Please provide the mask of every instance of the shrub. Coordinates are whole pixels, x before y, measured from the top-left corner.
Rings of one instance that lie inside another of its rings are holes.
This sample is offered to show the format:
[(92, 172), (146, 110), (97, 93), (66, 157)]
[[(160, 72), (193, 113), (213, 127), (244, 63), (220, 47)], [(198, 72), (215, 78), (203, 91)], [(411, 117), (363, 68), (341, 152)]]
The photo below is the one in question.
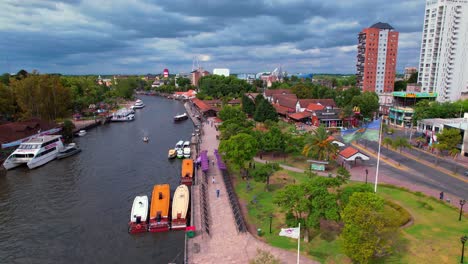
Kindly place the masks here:
[(398, 226), (402, 226), (408, 223), (411, 219), (412, 218), (410, 213), (405, 209), (398, 204), (391, 201), (386, 200), (385, 204), (393, 209), (399, 213), (399, 216), (396, 221), (398, 222)]

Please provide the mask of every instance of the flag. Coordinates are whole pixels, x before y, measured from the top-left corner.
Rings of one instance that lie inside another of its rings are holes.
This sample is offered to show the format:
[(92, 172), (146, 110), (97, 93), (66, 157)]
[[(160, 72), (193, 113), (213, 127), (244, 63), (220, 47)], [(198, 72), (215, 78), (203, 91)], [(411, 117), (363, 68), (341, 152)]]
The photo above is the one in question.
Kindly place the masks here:
[(375, 120), (367, 125), (365, 132), (362, 134), (362, 138), (371, 141), (378, 141), (379, 139), (380, 130), (381, 126), (381, 120), (380, 118), (376, 120)]
[(372, 141), (378, 141), (379, 133), (380, 131), (381, 119), (376, 119), (378, 120), (373, 121), (370, 123), (359, 128), (353, 129), (342, 130), (341, 135), (345, 143), (349, 143), (356, 140), (363, 138)]
[(300, 228), (298, 227), (294, 228), (282, 228), (280, 234), (279, 232), (279, 236), (284, 236), (293, 238), (298, 239), (300, 234)]

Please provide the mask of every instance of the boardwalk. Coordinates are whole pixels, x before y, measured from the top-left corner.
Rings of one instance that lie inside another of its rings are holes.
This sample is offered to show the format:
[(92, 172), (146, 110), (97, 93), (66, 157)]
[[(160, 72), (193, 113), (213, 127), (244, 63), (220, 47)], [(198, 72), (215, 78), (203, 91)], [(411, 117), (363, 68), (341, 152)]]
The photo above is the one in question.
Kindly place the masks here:
[[(295, 251), (287, 251), (277, 248), (272, 247), (257, 239), (248, 232), (242, 233), (238, 233), (233, 214), (226, 190), (221, 171), (217, 168), (216, 161), (214, 167), (212, 162), (215, 158), (213, 151), (218, 148), (219, 142), (217, 139), (218, 131), (211, 125), (212, 119), (208, 119), (202, 126), (203, 135), (202, 133), (200, 150), (208, 150), (208, 157), (210, 161), (210, 167), (206, 176), (208, 179), (206, 186), (208, 214), (209, 214), (209, 235), (202, 230), (202, 213), (200, 198), (201, 182), (203, 175), (199, 172), (197, 184), (192, 187), (193, 223), (198, 231), (196, 237), (189, 240), (187, 252), (189, 263), (247, 263), (256, 256), (257, 249), (267, 250), (285, 263), (295, 263), (297, 256)], [(301, 263), (317, 263), (303, 256), (301, 256)], [(219, 188), (220, 195), (218, 199), (216, 192)], [(190, 105), (187, 109), (191, 117)], [(212, 177), (215, 177), (215, 184), (212, 183)]]

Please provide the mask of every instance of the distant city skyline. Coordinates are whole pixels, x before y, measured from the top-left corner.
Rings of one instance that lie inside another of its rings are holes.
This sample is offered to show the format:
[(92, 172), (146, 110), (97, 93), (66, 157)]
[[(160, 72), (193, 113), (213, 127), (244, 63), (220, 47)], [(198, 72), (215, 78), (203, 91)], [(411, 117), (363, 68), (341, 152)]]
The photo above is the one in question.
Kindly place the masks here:
[(215, 68), (229, 68), (231, 73), (248, 73), (271, 71), (280, 66), (289, 73), (301, 72), (354, 74), (356, 70), (357, 35), (361, 30), (379, 22), (389, 23), (400, 33), (397, 66), (397, 73), (403, 73), (405, 67), (418, 65), (424, 19), (425, 1), (416, 0), (408, 1), (361, 0), (355, 1), (287, 1), (283, 0), (259, 1), (211, 1), (197, 2), (178, 0), (164, 2), (143, 0), (126, 1), (122, 0), (107, 1), (77, 0), (51, 1), (26, 0), (22, 1), (6, 0), (0, 2), (0, 72), (16, 72), (23, 68), (28, 71), (37, 70), (42, 73), (85, 74), (133, 74), (162, 73), (166, 67), (173, 73), (191, 71), (195, 56), (203, 68), (211, 72)]

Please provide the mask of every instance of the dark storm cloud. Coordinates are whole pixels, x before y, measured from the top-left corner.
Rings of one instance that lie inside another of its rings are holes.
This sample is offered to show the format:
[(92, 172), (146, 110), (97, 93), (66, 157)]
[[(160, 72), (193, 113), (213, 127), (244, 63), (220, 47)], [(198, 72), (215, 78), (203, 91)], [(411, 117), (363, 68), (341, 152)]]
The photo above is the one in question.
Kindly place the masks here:
[(419, 44), (425, 2), (417, 0), (407, 1), (366, 0), (344, 1), (289, 1), (281, 0), (247, 1), (214, 0), (196, 1), (181, 0), (165, 1), (135, 0), (83, 0), (51, 1), (27, 0), (21, 1), (5, 0), (0, 3), (0, 71), (16, 71), (21, 68), (36, 69), (43, 72), (84, 73), (137, 73), (158, 72), (161, 67), (170, 67), (173, 73), (179, 71), (190, 72), (193, 57), (198, 57), (202, 66), (209, 70), (213, 67), (230, 67), (232, 72), (266, 70), (281, 64), (289, 71), (342, 72), (351, 73), (355, 71), (357, 35), (362, 29), (380, 21), (389, 23), (401, 33), (398, 63), (399, 72), (406, 66), (416, 65), (419, 58)]

